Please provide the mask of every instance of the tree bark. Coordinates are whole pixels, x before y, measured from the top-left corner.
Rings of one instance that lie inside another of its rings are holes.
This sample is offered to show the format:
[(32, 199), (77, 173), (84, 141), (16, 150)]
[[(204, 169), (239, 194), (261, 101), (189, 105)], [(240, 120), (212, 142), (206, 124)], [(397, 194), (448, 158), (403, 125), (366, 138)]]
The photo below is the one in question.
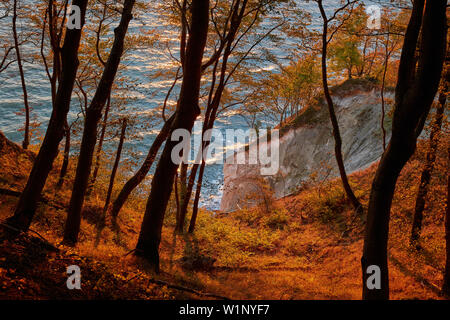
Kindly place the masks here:
[(388, 32), (387, 38), (387, 42), (385, 48), (385, 56), (383, 72), (382, 80), (381, 93), (382, 110), (381, 121), (382, 139), (383, 153), (386, 149), (386, 132), (384, 124), (385, 120), (385, 95), (386, 77), (389, 64), (390, 53), (389, 50), (389, 43), (390, 37)]
[[(241, 1), (237, 0), (230, 9), (230, 25), (229, 30), (225, 37), (226, 41), (222, 42), (218, 51), (210, 58), (208, 63), (214, 64), (212, 72), (212, 78), (210, 91), (202, 129), (202, 146), (197, 157), (197, 162), (203, 160), (203, 152), (208, 146), (210, 142), (204, 142), (203, 139), (206, 131), (213, 128), (219, 106), (226, 84), (226, 74), (228, 61), (233, 49), (233, 43), (243, 19), (248, 2), (247, 0)], [(197, 172), (200, 165), (196, 162), (192, 167), (184, 197), (181, 203), (179, 218), (180, 224), (177, 223), (176, 229), (179, 233), (183, 232), (185, 220), (187, 213), (188, 207), (196, 177)], [(216, 77), (216, 73), (222, 53), (224, 49), (223, 53), (219, 82), (215, 91)], [(204, 65), (202, 70), (205, 70)]]
[(206, 165), (206, 163), (203, 159), (202, 162), (199, 173), (199, 177), (197, 183), (196, 191), (194, 201), (192, 214), (189, 226), (188, 232), (192, 234), (194, 232), (198, 213), (198, 206), (200, 197), (203, 178), (204, 174), (204, 170)]
[[(423, 129), (424, 124), (437, 91), (446, 49), (446, 0), (426, 1), (426, 6), (423, 0), (415, 0), (410, 20), (405, 36), (400, 63), (396, 90), (395, 105), (392, 130), (392, 137), (382, 157), (373, 182), (370, 197), (364, 243), (363, 255), (361, 260), (362, 270), (363, 299), (389, 299), (389, 277), (388, 272), (387, 249), (389, 229), (390, 211), (397, 179), (403, 167), (415, 151), (417, 139)], [(375, 276), (380, 278), (380, 288), (369, 288), (367, 282), (372, 275), (368, 274), (368, 266), (376, 266), (380, 268), (381, 274)], [(416, 50), (420, 32), (422, 36), (418, 62), (416, 58)]]
[(135, 0), (125, 0), (121, 18), (119, 25), (114, 31), (115, 36), (112, 48), (97, 89), (86, 114), (85, 122), (75, 178), (68, 213), (64, 234), (64, 243), (68, 245), (74, 245), (78, 241), (81, 219), (81, 212), (86, 192), (92, 164), (92, 160), (96, 142), (98, 123), (102, 115), (102, 111), (109, 96), (120, 62), (124, 49), (124, 42), (129, 24), (132, 18), (132, 12)]
[[(63, 31), (63, 25), (59, 29), (58, 21), (59, 15), (54, 0), (49, 0), (47, 8), (48, 20), (48, 24), (50, 43), (53, 55), (53, 61), (52, 72), (50, 75), (46, 61), (45, 55), (43, 51), (43, 43), (44, 39), (42, 37), (42, 49), (41, 53), (44, 63), (46, 67), (46, 71), (51, 85), (52, 103), (54, 104), (56, 96), (57, 88), (57, 83), (61, 77), (61, 49), (60, 44)], [(65, 16), (67, 8), (67, 3), (66, 1), (63, 12)], [(43, 35), (44, 37), (45, 27), (45, 20), (44, 23)]]
[[(62, 70), (54, 105), (46, 134), (29, 177), (26, 185), (19, 200), (17, 207), (13, 216), (8, 219), (8, 223), (19, 229), (24, 231), (28, 230), (34, 216), (43, 189), (48, 176), (58, 152), (59, 144), (64, 134), (64, 126), (67, 114), (69, 110), (72, 92), (79, 63), (78, 58), (78, 51), (80, 43), (82, 28), (78, 29), (68, 29), (67, 27), (64, 44), (61, 50)], [(77, 5), (81, 11), (81, 26), (84, 27), (87, 0), (74, 0), (72, 5)]]
[(59, 179), (57, 184), (57, 188), (61, 188), (64, 182), (64, 179), (67, 173), (69, 162), (70, 151), (71, 145), (71, 129), (66, 120), (65, 127), (65, 142), (63, 160), (62, 166), (60, 172)]
[[(210, 143), (209, 141), (201, 141), (202, 145), (197, 156), (197, 161), (202, 161), (200, 166), (197, 162), (192, 166), (188, 182), (186, 189), (185, 194), (181, 203), (180, 210), (180, 214), (179, 221), (182, 221), (182, 225), (177, 224), (176, 229), (177, 233), (182, 233), (184, 230), (184, 225), (190, 200), (191, 198), (194, 185), (198, 169), (202, 166), (204, 161), (203, 154), (208, 147)], [(224, 85), (220, 85), (216, 92), (214, 101), (208, 104), (207, 110), (205, 115), (204, 124), (202, 130), (202, 138), (205, 134), (205, 132), (213, 127), (222, 94), (224, 89)], [(197, 190), (198, 188), (198, 183), (201, 182), (200, 176), (197, 183)]]
[(122, 120), (122, 126), (121, 131), (120, 138), (117, 150), (114, 164), (112, 170), (106, 198), (101, 221), (104, 225), (104, 221), (106, 217), (106, 213), (108, 209), (111, 197), (114, 184), (114, 182), (120, 161), (122, 151), (125, 138), (126, 131), (127, 125), (127, 120), (126, 118)]
[(14, 0), (13, 7), (12, 27), (13, 31), (14, 44), (19, 72), (23, 94), (25, 114), (24, 139), (22, 145), (23, 149), (27, 149), (29, 145), (30, 140), (30, 109), (28, 101), (28, 94), (25, 79), (23, 67), (22, 63), (22, 59), (20, 51), (20, 47), (18, 39), (17, 28), (17, 0)]
[(330, 20), (327, 18), (326, 13), (321, 0), (317, 0), (323, 21), (322, 42), (322, 80), (324, 92), (333, 129), (333, 135), (335, 142), (335, 155), (342, 183), (347, 196), (356, 211), (361, 215), (363, 211), (363, 208), (361, 204), (354, 194), (348, 180), (344, 163), (342, 152), (342, 141), (338, 121), (336, 115), (333, 101), (329, 89), (327, 77), (327, 65), (328, 35), (328, 24)]
[(89, 196), (95, 184), (100, 166), (101, 155), (106, 131), (109, 112), (111, 105), (111, 94), (108, 98), (104, 114), (100, 136), (96, 152), (96, 159), (94, 168), (92, 176), (87, 192), (87, 196)]
[[(178, 178), (180, 188), (179, 195), (177, 195), (177, 204), (178, 202), (177, 210), (176, 223), (175, 232), (181, 234), (184, 232), (185, 223), (187, 210), (183, 212), (179, 204), (183, 204), (190, 201), (187, 197), (187, 172), (188, 164), (183, 162), (180, 166), (180, 174)], [(177, 183), (177, 181), (174, 182)]]
[[(111, 91), (107, 100), (107, 101), (103, 118), (101, 131), (99, 141), (97, 145), (96, 158), (93, 172), (91, 180), (88, 185), (86, 193), (86, 197), (90, 197), (97, 178), (100, 165), (101, 155), (107, 126), (108, 120), (109, 111), (111, 106)], [(96, 41), (95, 45), (96, 53), (98, 61), (102, 64), (103, 68), (105, 68), (106, 64), (102, 57), (100, 50), (100, 43), (102, 27), (106, 19), (106, 14), (108, 6), (107, 2), (105, 2), (103, 8), (102, 16), (99, 22), (98, 27), (96, 31)]]
[(413, 244), (418, 250), (420, 247), (418, 243), (421, 233), (423, 218), (423, 213), (426, 203), (426, 199), (429, 189), (429, 185), (431, 181), (431, 176), (434, 168), (439, 139), (446, 103), (446, 95), (448, 88), (448, 82), (449, 74), (447, 71), (442, 80), (442, 90), (439, 97), (439, 102), (437, 106), (436, 115), (432, 127), (429, 140), (430, 141), (429, 150), (427, 154), (425, 166), (422, 172), (418, 193), (416, 199), (415, 208), (410, 241), (412, 246)]
[[(191, 27), (186, 49), (185, 64), (183, 75), (183, 80), (175, 118), (173, 125), (171, 129), (171, 133), (177, 129), (184, 129), (191, 132), (194, 122), (200, 113), (198, 104), (199, 100), (200, 84), (202, 69), (202, 60), (207, 38), (209, 19), (209, 0), (193, 0), (191, 8)], [(157, 167), (152, 182), (152, 186), (143, 220), (139, 237), (136, 247), (135, 255), (143, 257), (153, 266), (155, 271), (159, 273), (159, 247), (164, 217), (168, 201), (171, 193), (177, 166), (171, 159), (172, 150), (177, 143), (168, 138)]]
[(126, 183), (123, 187), (113, 204), (111, 212), (111, 215), (114, 220), (116, 220), (121, 209), (125, 202), (128, 198), (132, 191), (144, 180), (150, 169), (161, 146), (167, 138), (169, 134), (171, 126), (176, 115), (172, 115), (165, 123), (163, 127), (157, 136), (155, 140), (150, 148), (146, 158), (144, 162), (137, 172)]

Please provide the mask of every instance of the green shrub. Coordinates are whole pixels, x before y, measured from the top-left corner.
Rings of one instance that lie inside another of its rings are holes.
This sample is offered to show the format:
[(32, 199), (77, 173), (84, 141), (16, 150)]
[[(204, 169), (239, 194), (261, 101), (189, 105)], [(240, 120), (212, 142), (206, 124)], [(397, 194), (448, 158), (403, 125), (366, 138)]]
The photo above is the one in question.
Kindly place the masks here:
[(276, 210), (268, 216), (263, 218), (265, 226), (273, 230), (283, 230), (288, 223), (289, 219), (289, 215), (287, 214), (285, 210)]

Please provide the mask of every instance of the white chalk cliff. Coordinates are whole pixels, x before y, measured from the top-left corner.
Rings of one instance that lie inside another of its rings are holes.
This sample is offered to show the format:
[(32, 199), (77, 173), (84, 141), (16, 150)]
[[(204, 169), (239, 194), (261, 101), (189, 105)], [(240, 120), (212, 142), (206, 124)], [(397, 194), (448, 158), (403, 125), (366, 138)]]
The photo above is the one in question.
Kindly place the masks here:
[[(296, 118), (280, 130), (279, 161), (279, 169), (277, 174), (270, 176), (261, 176), (259, 165), (229, 164), (224, 164), (224, 183), (223, 196), (221, 202), (221, 211), (228, 212), (253, 204), (259, 200), (255, 199), (261, 192), (261, 181), (272, 189), (275, 197), (279, 198), (289, 195), (297, 190), (314, 175), (318, 179), (330, 179), (338, 176), (336, 161), (334, 155), (334, 140), (332, 134), (332, 129), (325, 101), (321, 98), (317, 104), (306, 109)], [(342, 149), (347, 174), (366, 168), (379, 159), (383, 151), (382, 142), (381, 117), (382, 110), (379, 86), (364, 80), (350, 80), (332, 89), (332, 95), (343, 141)], [(387, 142), (390, 137), (391, 117), (385, 116), (385, 127), (387, 131)], [(388, 92), (384, 95), (390, 103), (393, 98), (393, 92)], [(387, 104), (386, 109), (391, 109)]]

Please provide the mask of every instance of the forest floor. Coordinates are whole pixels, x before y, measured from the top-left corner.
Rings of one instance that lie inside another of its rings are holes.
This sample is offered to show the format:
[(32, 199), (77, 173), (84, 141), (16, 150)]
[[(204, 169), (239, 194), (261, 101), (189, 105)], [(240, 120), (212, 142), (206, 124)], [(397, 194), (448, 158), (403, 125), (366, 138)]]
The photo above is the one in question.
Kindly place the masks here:
[[(272, 200), (267, 206), (247, 209), (227, 214), (201, 210), (194, 235), (177, 235), (173, 233), (175, 221), (173, 208), (169, 208), (163, 230), (161, 248), (161, 274), (151, 273), (145, 263), (130, 253), (136, 243), (145, 204), (145, 197), (134, 196), (121, 212), (118, 221), (119, 229), (113, 228), (109, 220), (104, 230), (98, 230), (96, 226), (103, 205), (102, 190), (95, 190), (84, 207), (79, 244), (74, 249), (60, 245), (66, 213), (65, 209), (70, 193), (69, 185), (57, 191), (55, 185), (57, 167), (48, 181), (42, 202), (29, 232), (11, 240), (5, 230), (0, 235), (0, 299), (214, 299), (218, 298), (243, 299), (361, 299), (361, 273), (360, 260), (363, 242), (364, 216), (358, 218), (348, 204), (338, 179), (304, 187), (294, 195), (278, 200)], [(426, 210), (421, 244), (422, 249), (418, 251), (409, 246), (409, 236), (413, 210), (424, 154), (420, 147), (418, 152), (402, 172), (393, 203), (390, 230), (389, 255), (391, 299), (441, 299), (440, 290), (445, 257), (444, 218), (446, 195), (446, 174), (438, 169), (446, 166), (445, 154), (437, 160), (442, 162), (435, 172)], [(31, 164), (19, 154), (4, 151), (0, 155), (1, 171), (0, 188), (18, 191), (22, 189)], [(352, 174), (350, 180), (357, 196), (367, 206), (371, 182), (376, 168), (375, 164), (368, 169)], [(68, 290), (66, 268), (71, 265), (78, 265), (81, 270), (82, 290)], [(12, 215), (18, 197), (9, 195), (0, 195), (0, 222)]]

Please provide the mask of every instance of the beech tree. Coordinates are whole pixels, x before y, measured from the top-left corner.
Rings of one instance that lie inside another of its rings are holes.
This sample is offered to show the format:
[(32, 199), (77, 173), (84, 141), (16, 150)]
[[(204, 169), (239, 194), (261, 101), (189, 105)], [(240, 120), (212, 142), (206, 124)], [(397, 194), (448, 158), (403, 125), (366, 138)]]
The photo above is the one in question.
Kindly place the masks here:
[(121, 209), (125, 202), (136, 187), (144, 180), (150, 169), (162, 144), (165, 142), (169, 134), (171, 126), (175, 117), (173, 114), (165, 123), (152, 144), (146, 157), (143, 163), (137, 171), (125, 184), (121, 190), (119, 194), (113, 203), (111, 211), (111, 216), (115, 222)]
[(97, 239), (96, 243), (98, 244), (100, 240), (101, 232), (105, 226), (106, 220), (106, 216), (109, 206), (113, 190), (114, 184), (115, 179), (119, 165), (126, 134), (127, 126), (128, 119), (126, 117), (121, 119), (121, 129), (118, 147), (117, 148), (115, 159), (111, 173), (105, 202), (102, 213), (99, 220), (98, 225)]
[[(205, 118), (202, 131), (202, 137), (208, 129), (212, 128), (225, 86), (227, 65), (228, 60), (232, 52), (232, 46), (246, 11), (247, 0), (236, 0), (230, 8), (226, 22), (223, 27), (224, 33), (219, 46), (219, 50), (216, 51), (210, 61), (214, 63), (211, 87), (208, 98), (208, 104), (205, 113)], [(196, 162), (191, 170), (189, 182), (181, 200), (181, 206), (176, 227), (177, 232), (182, 233), (184, 229), (185, 220), (188, 204), (191, 197), (192, 190), (199, 165)], [(219, 58), (223, 55), (217, 88), (216, 87), (216, 74), (219, 64)], [(202, 165), (204, 161), (203, 156), (203, 151), (208, 145), (202, 141), (202, 148), (200, 148), (199, 155), (202, 159)], [(230, 25), (227, 24), (229, 20)]]
[[(107, 100), (101, 126), (99, 141), (98, 140), (96, 151), (95, 161), (93, 173), (88, 187), (87, 194), (89, 196), (95, 183), (97, 178), (100, 165), (101, 155), (107, 127), (108, 122), (108, 118), (111, 107), (111, 93)], [(99, 16), (98, 26), (95, 31), (96, 40), (95, 43), (95, 49), (96, 57), (104, 69), (106, 62), (103, 58), (101, 47), (101, 35), (108, 16), (107, 14), (108, 4), (106, 0), (102, 7), (100, 18)]]
[(270, 120), (277, 123), (281, 128), (290, 117), (298, 115), (302, 109), (314, 103), (321, 92), (321, 77), (320, 62), (317, 55), (311, 53), (300, 57), (286, 66), (280, 66), (279, 70), (271, 71), (264, 71), (261, 77), (254, 80), (250, 76), (242, 81), (245, 85), (246, 89), (252, 91), (245, 103), (245, 108), (252, 113), (260, 113)]
[[(217, 17), (213, 9), (211, 13), (211, 18), (214, 22), (217, 41), (214, 46), (216, 49), (203, 66), (204, 71), (211, 65), (211, 81), (207, 96), (207, 100), (202, 131), (202, 140), (202, 144), (197, 156), (197, 161), (192, 166), (184, 196), (181, 202), (179, 215), (177, 219), (176, 231), (181, 234), (184, 230), (185, 220), (197, 173), (200, 168), (193, 208), (193, 213), (189, 230), (193, 232), (198, 209), (199, 200), (206, 163), (203, 155), (207, 150), (210, 142), (205, 135), (208, 130), (212, 129), (220, 112), (235, 104), (242, 103), (244, 99), (236, 99), (230, 104), (219, 109), (223, 102), (223, 98), (226, 93), (226, 88), (242, 65), (253, 52), (255, 47), (285, 23), (284, 19), (277, 23), (267, 31), (253, 39), (242, 40), (257, 31), (261, 17), (277, 4), (277, 1), (238, 1), (232, 3), (227, 9), (227, 14)], [(239, 54), (239, 46), (248, 48)], [(225, 20), (220, 26), (217, 21)]]
[(71, 130), (73, 123), (69, 125), (66, 119), (65, 128), (65, 140), (63, 156), (63, 162), (60, 171), (59, 178), (57, 184), (57, 188), (61, 188), (64, 182), (65, 177), (67, 173), (69, 164), (69, 160), (71, 144)]
[(111, 92), (111, 88), (113, 84), (120, 62), (124, 48), (124, 43), (129, 24), (132, 18), (132, 12), (135, 0), (125, 0), (119, 25), (115, 30), (114, 42), (100, 81), (94, 96), (86, 112), (83, 134), (73, 188), (68, 211), (64, 234), (64, 244), (73, 245), (78, 241), (78, 237), (81, 220), (81, 212), (87, 187), (92, 164), (92, 160), (97, 136), (97, 127), (101, 117), (103, 108)]
[(78, 51), (80, 43), (82, 30), (85, 22), (85, 15), (88, 0), (74, 0), (72, 5), (80, 7), (80, 16), (81, 28), (72, 28), (66, 27), (64, 43), (61, 49), (61, 77), (56, 94), (52, 112), (45, 136), (37, 156), (25, 187), (21, 195), (17, 206), (13, 216), (8, 219), (8, 223), (20, 230), (27, 231), (33, 219), (43, 188), (58, 152), (59, 144), (64, 135), (64, 127), (66, 119), (70, 106), (72, 92), (74, 85), (79, 62), (78, 57)]
[[(392, 128), (392, 137), (381, 159), (373, 181), (370, 196), (362, 259), (361, 258), (362, 272), (363, 299), (389, 299), (388, 254), (387, 250), (389, 229), (390, 211), (397, 180), (402, 169), (413, 154), (415, 150), (418, 137), (422, 131), (432, 103), (434, 99), (438, 88), (445, 56), (447, 24), (445, 0), (435, 0), (431, 1), (415, 0), (413, 6), (403, 45), (398, 74), (398, 79), (395, 95), (395, 105)], [(372, 276), (380, 276), (380, 287), (374, 289), (366, 283), (370, 280), (369, 267), (377, 266), (382, 274)]]
[(415, 205), (413, 221), (410, 240), (412, 245), (419, 249), (420, 247), (419, 242), (422, 227), (423, 215), (424, 210), (432, 173), (434, 168), (439, 141), (440, 133), (444, 117), (444, 113), (447, 101), (448, 84), (450, 80), (450, 66), (447, 62), (447, 66), (443, 76), (439, 98), (439, 100), (436, 105), (436, 112), (435, 117), (431, 125), (431, 131), (429, 139), (429, 149), (427, 153), (425, 165), (421, 175), (420, 183)]
[[(209, 16), (209, 0), (193, 0), (191, 7), (191, 16), (189, 37), (186, 44), (186, 53), (184, 57), (183, 70), (183, 78), (175, 118), (170, 131), (169, 137), (172, 136), (172, 132), (177, 129), (184, 129), (191, 132), (194, 122), (200, 113), (199, 103), (200, 83), (202, 72), (202, 61), (208, 34)], [(165, 212), (172, 189), (176, 170), (178, 166), (172, 161), (172, 150), (178, 142), (168, 139), (166, 143), (158, 163), (152, 182), (150, 194), (148, 199), (139, 237), (134, 254), (143, 257), (153, 266), (155, 271), (159, 273), (159, 246), (161, 239), (161, 234)]]
[[(342, 25), (342, 23), (334, 28), (334, 29), (329, 36), (329, 25), (335, 20), (337, 15), (342, 11), (352, 6), (356, 1), (347, 0), (345, 4), (336, 10), (330, 18), (328, 18), (324, 8), (322, 0), (316, 0), (323, 20), (322, 39), (322, 78), (324, 93), (333, 129), (333, 135), (335, 142), (335, 155), (342, 183), (347, 196), (357, 213), (363, 214), (363, 207), (355, 195), (349, 183), (344, 163), (342, 152), (342, 137), (341, 139), (339, 124), (336, 116), (334, 103), (332, 99), (328, 84), (327, 67), (327, 56), (328, 46), (333, 37)], [(346, 18), (343, 18), (343, 22), (345, 22)], [(351, 16), (348, 13), (347, 18)]]
[[(63, 38), (64, 26), (64, 22), (67, 16), (68, 2), (67, 0), (63, 1), (60, 5), (57, 1), (49, 0), (44, 11), (44, 19), (40, 22), (42, 25), (40, 52), (46, 73), (50, 83), (52, 106), (55, 104), (56, 95), (58, 83), (61, 78), (61, 42)], [(64, 182), (64, 179), (67, 173), (69, 162), (69, 157), (71, 145), (71, 128), (74, 123), (69, 125), (66, 118), (64, 126), (64, 135), (65, 139), (63, 161), (60, 171), (59, 179), (57, 184), (57, 188), (61, 188)], [(46, 41), (48, 37), (49, 49), (46, 53)]]
[(16, 59), (20, 76), (23, 95), (25, 114), (24, 139), (22, 143), (23, 149), (27, 149), (29, 145), (30, 141), (30, 108), (28, 100), (28, 93), (24, 74), (22, 58), (20, 50), (20, 46), (19, 37), (17, 32), (18, 0), (14, 0), (13, 5), (12, 26)]

